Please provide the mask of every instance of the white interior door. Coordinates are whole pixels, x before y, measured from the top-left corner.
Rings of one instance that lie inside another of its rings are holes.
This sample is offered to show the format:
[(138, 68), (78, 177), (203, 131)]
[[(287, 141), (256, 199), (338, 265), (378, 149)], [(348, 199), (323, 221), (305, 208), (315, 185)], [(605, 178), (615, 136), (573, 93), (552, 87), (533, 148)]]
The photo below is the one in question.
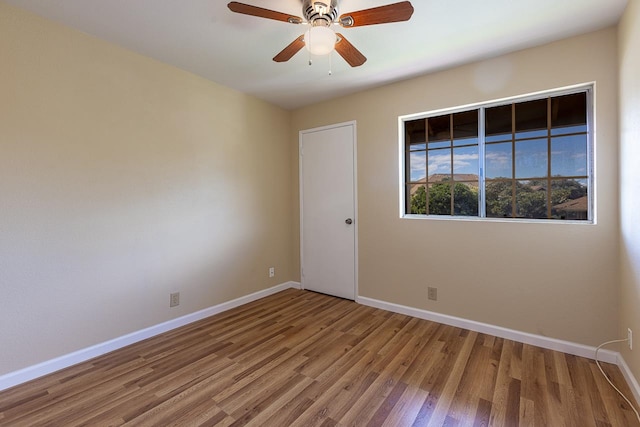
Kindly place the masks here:
[(356, 193), (355, 164), (356, 134), (355, 123), (347, 123), (300, 132), (300, 175), (301, 197), (301, 246), (302, 288), (350, 299), (355, 299), (357, 278), (356, 258)]

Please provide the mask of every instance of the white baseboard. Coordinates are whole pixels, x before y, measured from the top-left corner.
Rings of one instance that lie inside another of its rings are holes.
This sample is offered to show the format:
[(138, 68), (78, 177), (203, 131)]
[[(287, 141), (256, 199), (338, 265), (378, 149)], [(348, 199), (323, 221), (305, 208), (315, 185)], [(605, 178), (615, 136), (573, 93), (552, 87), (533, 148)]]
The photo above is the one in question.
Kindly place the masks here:
[[(448, 315), (433, 312), (364, 297), (358, 296), (356, 301), (361, 304), (423, 319), (487, 334), (516, 341), (591, 359), (595, 358), (596, 348), (572, 342), (547, 337), (528, 333)], [(640, 385), (624, 359), (619, 352), (603, 349), (599, 349), (598, 354), (598, 360), (617, 365), (621, 371), (634, 396), (636, 402), (640, 403)]]
[(617, 363), (626, 381), (634, 396), (636, 402), (640, 404), (640, 385), (633, 374), (630, 368), (627, 364), (625, 360), (619, 352), (618, 355), (618, 359)]
[[(365, 297), (358, 296), (356, 301), (361, 304), (444, 324), (487, 334), (566, 353), (587, 358), (594, 359), (596, 348), (580, 344), (519, 331), (493, 325), (429, 311), (396, 304)], [(619, 353), (614, 351), (601, 349), (598, 353), (599, 359), (604, 362), (617, 364), (619, 359)]]
[(286, 282), (279, 285), (263, 290), (226, 302), (147, 328), (86, 348), (16, 371), (0, 376), (0, 391), (85, 361), (168, 331), (231, 309), (268, 296), (289, 288), (300, 288), (300, 282)]
[[(171, 330), (237, 307), (289, 288), (301, 289), (301, 283), (291, 281), (220, 304), (144, 329), (31, 366), (0, 376), (0, 391), (88, 360)], [(567, 353), (593, 359), (595, 354), (595, 347), (588, 346), (532, 334), (474, 321), (364, 297), (358, 296), (356, 302), (365, 305), (436, 322), (471, 330)], [(636, 401), (640, 402), (640, 386), (620, 353), (608, 350), (599, 350), (600, 360), (618, 365), (634, 395)]]

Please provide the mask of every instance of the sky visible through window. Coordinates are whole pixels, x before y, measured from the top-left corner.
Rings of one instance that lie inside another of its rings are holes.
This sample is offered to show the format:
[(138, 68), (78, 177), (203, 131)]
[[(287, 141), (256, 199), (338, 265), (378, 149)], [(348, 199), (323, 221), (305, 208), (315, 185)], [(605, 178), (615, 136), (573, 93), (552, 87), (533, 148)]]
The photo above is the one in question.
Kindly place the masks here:
[(560, 93), (535, 99), (524, 98), (505, 104), (488, 104), (472, 109), (403, 120), (404, 129), (405, 173), (403, 194), (405, 213), (423, 215), (477, 216), (487, 218), (512, 218), (578, 220), (592, 220), (592, 199), (590, 153), (593, 147), (590, 135), (590, 91), (586, 89), (570, 93)]
[[(552, 136), (551, 141), (551, 176), (580, 176), (587, 175), (587, 138), (586, 134), (576, 135)], [(521, 179), (547, 176), (547, 138), (540, 138), (520, 141), (516, 141), (516, 170), (515, 177)], [(512, 163), (513, 155), (512, 142), (488, 143), (485, 148), (486, 174), (486, 179), (505, 178), (513, 178)], [(453, 148), (453, 174), (474, 174), (479, 175), (478, 163), (479, 157), (477, 146)], [(429, 175), (438, 174), (451, 174), (451, 148), (430, 150), (428, 167)], [(426, 180), (427, 170), (427, 156), (425, 151), (419, 151), (410, 153), (410, 181), (415, 182), (422, 182)]]

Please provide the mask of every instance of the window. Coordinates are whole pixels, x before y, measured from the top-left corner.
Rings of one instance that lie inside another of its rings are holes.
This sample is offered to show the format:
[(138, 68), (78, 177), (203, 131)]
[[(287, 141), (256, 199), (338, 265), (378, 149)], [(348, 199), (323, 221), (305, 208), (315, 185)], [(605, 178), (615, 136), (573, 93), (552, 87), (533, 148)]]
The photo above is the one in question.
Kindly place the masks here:
[(404, 190), (404, 215), (454, 216), (490, 218), (510, 218), (591, 221), (593, 217), (592, 207), (591, 126), (591, 87), (536, 97), (529, 97), (505, 103), (493, 103), (470, 109), (400, 118), (404, 139), (402, 143), (404, 155)]

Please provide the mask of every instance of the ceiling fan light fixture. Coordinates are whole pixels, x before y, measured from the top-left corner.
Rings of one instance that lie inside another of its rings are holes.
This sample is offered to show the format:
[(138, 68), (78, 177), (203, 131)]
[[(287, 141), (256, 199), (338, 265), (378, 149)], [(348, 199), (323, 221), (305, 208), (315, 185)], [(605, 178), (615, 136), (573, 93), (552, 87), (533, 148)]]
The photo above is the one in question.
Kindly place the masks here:
[(326, 26), (313, 26), (306, 31), (304, 37), (305, 46), (310, 53), (314, 55), (326, 55), (333, 51), (337, 40), (336, 33), (330, 28)]
[(362, 66), (366, 62), (367, 58), (341, 34), (333, 31), (332, 26), (337, 25), (347, 28), (408, 21), (414, 12), (414, 8), (408, 0), (351, 12), (347, 14), (339, 15), (338, 0), (299, 0), (302, 4), (303, 18), (280, 12), (234, 1), (228, 3), (228, 7), (232, 12), (295, 24), (307, 23), (309, 28), (304, 35), (300, 35), (273, 58), (274, 62), (285, 62), (289, 60), (304, 47), (313, 55), (328, 55), (334, 50), (352, 67)]

